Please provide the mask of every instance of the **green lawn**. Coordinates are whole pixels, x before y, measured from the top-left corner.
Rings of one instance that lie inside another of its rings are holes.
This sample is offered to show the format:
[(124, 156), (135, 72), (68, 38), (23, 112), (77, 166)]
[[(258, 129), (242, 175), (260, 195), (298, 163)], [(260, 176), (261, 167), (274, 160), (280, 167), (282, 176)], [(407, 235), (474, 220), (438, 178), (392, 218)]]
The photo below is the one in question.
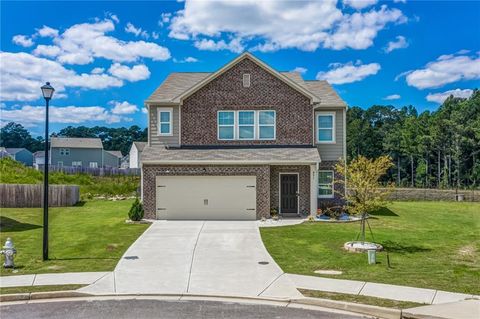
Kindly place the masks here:
[(34, 286), (14, 287), (10, 287), (0, 288), (0, 294), (11, 294), (26, 293), (43, 292), (58, 291), (62, 291), (77, 290), (87, 285), (76, 284), (78, 285), (72, 284), (70, 285), (56, 285)]
[(97, 271), (108, 271), (113, 270), (119, 259), (125, 251), (133, 242), (149, 225), (143, 224), (126, 224), (127, 213), (133, 201), (129, 200), (119, 201), (107, 201), (93, 200), (74, 207), (50, 208), (50, 234), (49, 249), (50, 261), (42, 262), (42, 236), (43, 212), (41, 208), (2, 208), (0, 214), (0, 240), (3, 245), (7, 237), (11, 237), (17, 250), (15, 261), (17, 272), (6, 270), (1, 266), (0, 275), (14, 275), (36, 273)]
[(311, 222), (293, 226), (261, 228), (261, 234), (268, 251), (285, 272), (309, 275), (315, 275), (314, 270), (327, 269), (341, 270), (344, 274), (330, 278), (349, 279), (430, 288), (476, 294), (480, 294), (480, 203), (430, 202), (395, 202), (378, 212), (370, 220), (376, 242), (383, 244), (389, 253), (391, 268), (387, 267), (386, 252), (378, 253), (376, 265), (368, 265), (366, 254), (350, 253), (343, 250), (343, 244), (347, 241), (355, 239), (359, 229), (359, 224), (326, 224), (318, 222)]

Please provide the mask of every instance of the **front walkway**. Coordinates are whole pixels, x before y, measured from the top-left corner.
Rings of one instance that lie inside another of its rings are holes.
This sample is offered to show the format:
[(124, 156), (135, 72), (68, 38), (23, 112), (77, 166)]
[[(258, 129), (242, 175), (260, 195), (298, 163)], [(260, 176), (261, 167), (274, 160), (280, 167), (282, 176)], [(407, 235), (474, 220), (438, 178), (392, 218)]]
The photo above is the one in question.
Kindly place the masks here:
[(256, 221), (155, 221), (149, 229), (130, 247), (117, 265), (114, 271), (92, 285), (80, 289), (80, 291), (96, 294), (112, 293), (165, 294), (181, 294), (185, 293), (198, 294), (248, 296), (264, 296), (280, 298), (298, 298), (302, 296), (267, 252), (262, 242)]

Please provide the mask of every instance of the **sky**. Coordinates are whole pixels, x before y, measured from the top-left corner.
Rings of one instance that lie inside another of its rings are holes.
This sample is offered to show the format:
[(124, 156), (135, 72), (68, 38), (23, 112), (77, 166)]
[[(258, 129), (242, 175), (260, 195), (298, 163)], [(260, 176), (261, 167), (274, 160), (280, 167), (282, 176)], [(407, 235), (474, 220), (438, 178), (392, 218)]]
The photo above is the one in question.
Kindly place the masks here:
[(349, 106), (393, 105), (397, 107), (413, 104), (420, 111), (435, 111), (449, 94), (461, 97), (469, 97), (474, 89), (480, 87), (480, 1), (421, 1), (397, 0), (384, 2), (376, 0), (282, 1), (249, 0), (245, 1), (187, 1), (159, 1), (51, 2), (1, 1), (0, 84), (0, 122), (2, 126), (11, 121), (22, 124), (35, 135), (43, 134), (45, 104), (39, 87), (49, 80), (56, 91), (51, 103), (50, 114), (51, 131), (55, 132), (66, 126), (97, 125), (116, 127), (136, 125), (147, 127), (144, 102), (170, 72), (195, 71), (214, 71), (247, 50), (280, 72), (297, 70), (307, 80), (327, 79)]

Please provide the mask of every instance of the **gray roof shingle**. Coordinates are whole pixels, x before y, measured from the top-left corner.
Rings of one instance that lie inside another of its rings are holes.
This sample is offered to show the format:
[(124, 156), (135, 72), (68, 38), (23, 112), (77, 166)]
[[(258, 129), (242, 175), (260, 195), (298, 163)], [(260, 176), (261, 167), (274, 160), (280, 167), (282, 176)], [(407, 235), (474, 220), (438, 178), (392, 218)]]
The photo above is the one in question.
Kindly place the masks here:
[(141, 157), (141, 162), (147, 164), (152, 163), (197, 163), (201, 162), (210, 163), (228, 162), (255, 163), (315, 163), (320, 161), (320, 156), (316, 147), (279, 147), (257, 148), (253, 147), (245, 148), (225, 148), (203, 149), (177, 148), (171, 148), (169, 149), (164, 146), (146, 146), (143, 151)]
[(119, 158), (122, 158), (123, 156), (121, 152), (122, 151), (114, 151), (109, 150), (105, 151)]
[[(168, 75), (166, 79), (162, 83), (147, 100), (151, 102), (168, 103), (173, 103), (174, 99), (203, 80), (213, 73), (211, 72), (176, 72)], [(346, 106), (345, 102), (341, 99), (335, 91), (327, 81), (319, 81), (315, 80), (304, 81), (299, 72), (279, 72), (283, 75), (311, 93), (313, 94), (321, 100), (320, 105), (337, 106)]]
[(143, 142), (135, 141), (132, 143), (135, 144), (136, 147), (139, 152), (142, 152), (144, 148), (147, 144), (147, 142)]
[(51, 137), (51, 147), (58, 148), (58, 147), (73, 148), (98, 148), (102, 149), (103, 145), (100, 138), (79, 138), (59, 137)]

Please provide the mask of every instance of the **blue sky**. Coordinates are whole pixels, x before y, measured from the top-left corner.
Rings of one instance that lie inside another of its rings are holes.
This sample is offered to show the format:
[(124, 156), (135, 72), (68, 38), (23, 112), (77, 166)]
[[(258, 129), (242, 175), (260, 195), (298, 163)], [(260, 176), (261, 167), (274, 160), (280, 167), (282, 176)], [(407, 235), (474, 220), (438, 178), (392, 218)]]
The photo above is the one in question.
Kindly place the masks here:
[(398, 107), (413, 104), (420, 110), (435, 110), (448, 94), (465, 97), (470, 95), (472, 89), (480, 87), (480, 2), (399, 0), (385, 2), (373, 0), (307, 1), (241, 1), (188, 1), (182, 2), (89, 2), (1, 2), (1, 89), (1, 125), (13, 120), (20, 123), (37, 135), (43, 132), (43, 102), (39, 88), (48, 79), (57, 90), (52, 103), (52, 132), (68, 125), (146, 126), (146, 115), (142, 112), (143, 102), (171, 71), (214, 71), (247, 49), (276, 69), (286, 71), (297, 69), (302, 72), (305, 79), (328, 79), (348, 105), (366, 108), (375, 104), (391, 104)]

